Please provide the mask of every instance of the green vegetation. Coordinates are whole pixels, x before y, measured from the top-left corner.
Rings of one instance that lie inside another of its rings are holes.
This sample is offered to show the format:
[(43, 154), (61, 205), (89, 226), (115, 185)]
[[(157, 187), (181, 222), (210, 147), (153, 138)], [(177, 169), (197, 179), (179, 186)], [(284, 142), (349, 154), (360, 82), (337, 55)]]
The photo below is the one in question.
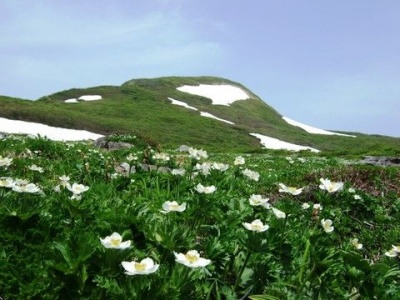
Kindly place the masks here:
[[(120, 86), (102, 86), (83, 89), (71, 89), (40, 98), (36, 102), (0, 96), (0, 117), (38, 122), (54, 126), (77, 129), (83, 129), (102, 134), (118, 133), (135, 135), (145, 140), (152, 145), (160, 145), (166, 148), (176, 148), (182, 144), (193, 145), (215, 152), (262, 152), (259, 140), (248, 133), (258, 133), (299, 145), (313, 147), (333, 155), (400, 155), (400, 139), (382, 136), (376, 136), (354, 133), (358, 138), (310, 134), (299, 128), (287, 124), (276, 111), (240, 84), (224, 79), (213, 77), (167, 77), (152, 79), (138, 79), (129, 81)], [(210, 99), (205, 98), (178, 91), (176, 88), (183, 85), (224, 84), (237, 85), (247, 92), (252, 99), (235, 102), (229, 106), (210, 105)], [(220, 118), (234, 122), (234, 126), (212, 119), (201, 117), (199, 113), (176, 105), (172, 105), (168, 97), (185, 102), (203, 111), (208, 112)], [(104, 100), (71, 104), (63, 103), (67, 99), (89, 94), (97, 94), (102, 96)]]
[[(160, 151), (146, 145), (139, 136), (112, 135), (109, 140), (134, 143), (134, 148), (109, 152), (94, 148), (88, 143), (62, 143), (40, 138), (34, 139), (18, 136), (10, 136), (0, 141), (0, 294), (3, 299), (270, 299), (396, 299), (400, 293), (400, 230), (397, 224), (400, 217), (400, 169), (386, 168), (343, 163), (334, 157), (325, 158), (308, 153), (273, 152), (256, 154), (242, 154), (242, 160), (233, 153), (208, 154), (192, 149), (188, 152)], [(55, 111), (65, 104), (43, 99), (35, 103), (24, 104), (27, 109), (41, 105)], [(82, 103), (79, 110), (71, 104), (67, 118), (75, 118), (89, 103)], [(142, 275), (127, 275), (126, 262), (137, 262), (129, 266)], [(144, 171), (142, 164), (157, 165), (158, 171)], [(122, 97), (113, 101), (129, 105), (129, 100)], [(103, 114), (113, 114), (120, 104)], [(148, 258), (155, 262), (155, 266), (148, 264)], [(122, 241), (116, 238), (115, 232), (122, 236)], [(18, 101), (4, 99), (14, 105)], [(97, 104), (92, 107), (92, 116), (96, 110)], [(290, 189), (280, 184), (297, 187)]]

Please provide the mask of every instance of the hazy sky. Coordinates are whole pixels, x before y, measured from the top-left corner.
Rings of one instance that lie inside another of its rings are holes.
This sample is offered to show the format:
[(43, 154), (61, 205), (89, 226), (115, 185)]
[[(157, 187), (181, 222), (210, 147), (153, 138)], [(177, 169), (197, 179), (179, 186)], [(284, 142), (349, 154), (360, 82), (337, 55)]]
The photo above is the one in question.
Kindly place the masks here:
[(218, 76), (240, 82), (285, 116), (300, 122), (324, 129), (349, 131), (400, 136), (400, 0), (261, 0), (244, 1), (212, 0), (92, 0), (0, 0), (0, 94), (10, 96), (32, 99), (70, 88), (103, 85), (119, 85), (130, 79), (169, 76), (190, 76), (207, 75)]

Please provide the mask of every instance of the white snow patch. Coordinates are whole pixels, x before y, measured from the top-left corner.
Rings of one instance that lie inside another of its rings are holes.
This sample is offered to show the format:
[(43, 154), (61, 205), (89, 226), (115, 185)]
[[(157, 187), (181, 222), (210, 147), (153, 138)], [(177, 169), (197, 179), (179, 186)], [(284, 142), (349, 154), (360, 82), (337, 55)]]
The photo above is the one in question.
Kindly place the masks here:
[[(190, 109), (198, 111), (198, 109), (194, 107), (188, 105), (187, 103), (168, 97), (172, 104), (177, 105)], [(200, 111), (200, 115), (204, 117), (206, 117), (218, 120), (229, 124), (234, 125), (234, 123), (230, 121), (219, 118), (209, 113)]]
[(68, 99), (63, 102), (67, 103), (79, 103), (79, 101), (75, 98), (70, 98), (72, 99)]
[(83, 130), (78, 130), (55, 127), (50, 126), (38, 123), (22, 121), (18, 120), (12, 120), (4, 118), (0, 118), (0, 132), (3, 132), (13, 134), (22, 134), (46, 136), (49, 139), (57, 141), (68, 141), (95, 140), (99, 138), (104, 136), (102, 135), (90, 132)]
[(168, 97), (168, 99), (173, 103), (171, 104), (176, 105), (184, 107), (190, 109), (195, 110), (197, 111), (198, 109), (194, 107), (190, 106), (186, 103), (178, 100), (176, 100), (172, 98)]
[(86, 101), (90, 101), (101, 100), (102, 98), (102, 96), (100, 95), (85, 95), (80, 97), (79, 96), (78, 100)]
[(314, 134), (333, 135), (345, 136), (350, 137), (355, 137), (357, 136), (338, 133), (333, 132), (321, 129), (316, 128), (293, 120), (287, 117), (282, 117), (286, 122), (294, 126), (299, 127), (308, 132)]
[(282, 141), (278, 139), (255, 133), (251, 133), (249, 134), (259, 139), (261, 143), (264, 147), (268, 149), (287, 150), (293, 151), (310, 150), (313, 152), (320, 152), (320, 151), (314, 148), (310, 147), (302, 146)]
[(198, 86), (193, 86), (185, 85), (177, 88), (177, 90), (188, 93), (196, 95), (205, 97), (211, 99), (213, 105), (223, 105), (228, 106), (232, 103), (239, 100), (245, 100), (249, 98), (246, 92), (245, 92), (240, 88), (235, 86), (229, 85), (211, 85), (201, 84)]
[(230, 121), (225, 120), (217, 117), (209, 113), (205, 112), (200, 112), (200, 114), (201, 116), (215, 119), (229, 124), (234, 125), (234, 123)]

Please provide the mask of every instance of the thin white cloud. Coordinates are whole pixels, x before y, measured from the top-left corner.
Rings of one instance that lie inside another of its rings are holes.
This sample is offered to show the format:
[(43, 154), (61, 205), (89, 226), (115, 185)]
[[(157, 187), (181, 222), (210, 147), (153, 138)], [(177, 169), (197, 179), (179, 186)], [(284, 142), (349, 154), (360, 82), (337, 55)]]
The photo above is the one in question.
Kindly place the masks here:
[(172, 75), (202, 73), (204, 69), (212, 70), (219, 66), (214, 63), (225, 59), (225, 51), (219, 43), (198, 35), (198, 31), (190, 25), (190, 21), (182, 17), (179, 12), (173, 9), (163, 11), (151, 10), (141, 14), (136, 11), (133, 15), (111, 7), (109, 14), (103, 9), (100, 14), (96, 14), (96, 8), (91, 15), (78, 10), (60, 11), (63, 7), (47, 1), (30, 4), (30, 9), (23, 10), (12, 4), (5, 7), (10, 15), (5, 26), (0, 27), (0, 64), (5, 72), (0, 80), (0, 94), (20, 97), (35, 98), (62, 89), (107, 84), (120, 84), (129, 79), (144, 76), (154, 77)]

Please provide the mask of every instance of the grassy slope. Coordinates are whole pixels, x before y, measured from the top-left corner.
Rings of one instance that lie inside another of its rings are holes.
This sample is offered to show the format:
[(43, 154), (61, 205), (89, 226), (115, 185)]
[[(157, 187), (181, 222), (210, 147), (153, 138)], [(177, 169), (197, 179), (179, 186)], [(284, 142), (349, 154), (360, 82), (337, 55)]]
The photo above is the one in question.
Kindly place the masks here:
[[(182, 144), (193, 145), (212, 151), (232, 151), (237, 152), (256, 151), (260, 148), (258, 140), (248, 135), (251, 131), (301, 145), (314, 147), (323, 150), (333, 151), (337, 154), (346, 153), (360, 154), (364, 153), (377, 154), (400, 154), (400, 139), (381, 136), (374, 136), (357, 134), (357, 138), (334, 136), (312, 135), (283, 121), (280, 114), (247, 89), (239, 84), (228, 80), (212, 77), (166, 77), (164, 78), (131, 80), (120, 86), (102, 86), (83, 89), (73, 89), (60, 92), (42, 98), (34, 102), (6, 97), (0, 97), (1, 106), (0, 117), (33, 121), (55, 126), (88, 130), (98, 133), (109, 134), (114, 132), (135, 134), (143, 137), (154, 144), (160, 144), (166, 147), (176, 147)], [(182, 85), (196, 85), (201, 84), (233, 84), (242, 88), (251, 96), (250, 100), (238, 101), (229, 106), (210, 105), (212, 100), (175, 90)], [(203, 111), (211, 113), (221, 118), (234, 122), (235, 126), (200, 116), (198, 112), (170, 104), (168, 97), (183, 101)], [(101, 94), (104, 100), (74, 104), (65, 104), (64, 100), (81, 96), (87, 94)]]

